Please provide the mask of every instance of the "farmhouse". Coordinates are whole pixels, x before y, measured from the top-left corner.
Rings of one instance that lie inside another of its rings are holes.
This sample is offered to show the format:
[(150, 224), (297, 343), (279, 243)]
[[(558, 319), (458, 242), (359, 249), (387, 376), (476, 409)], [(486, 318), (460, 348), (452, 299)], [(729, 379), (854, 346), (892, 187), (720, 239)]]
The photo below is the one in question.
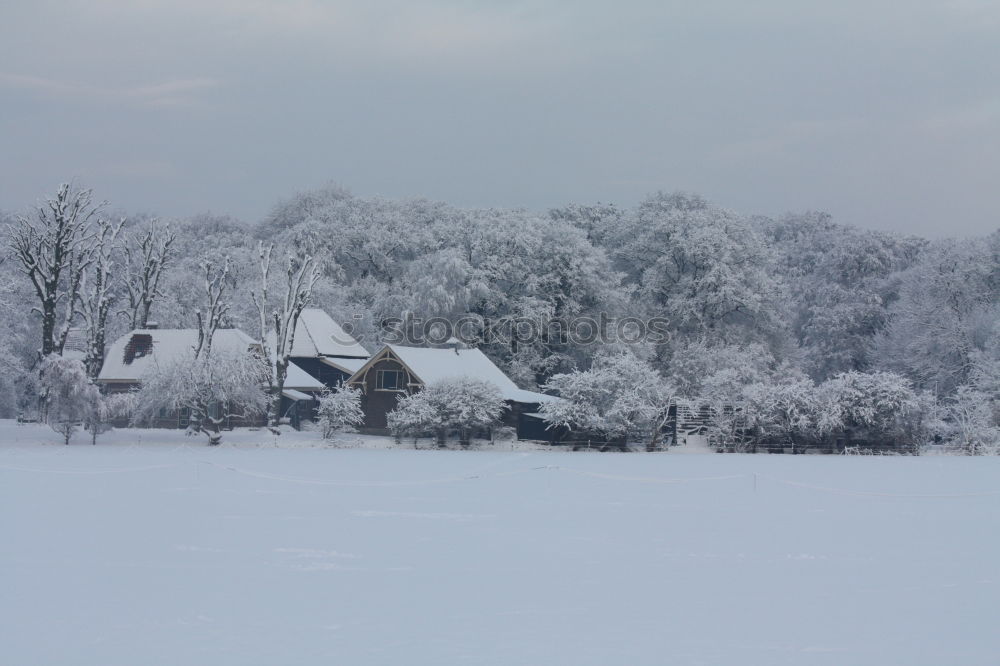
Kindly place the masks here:
[[(199, 332), (194, 329), (168, 329), (148, 328), (134, 330), (118, 338), (108, 349), (105, 361), (97, 380), (98, 385), (106, 392), (124, 392), (139, 389), (143, 375), (158, 364), (165, 364), (183, 360), (196, 347)], [(290, 363), (283, 393), (282, 412), (296, 422), (300, 411), (305, 413), (325, 386), (294, 363)], [(261, 353), (260, 344), (248, 335), (237, 329), (218, 329), (213, 338), (213, 349), (236, 353)], [(156, 427), (186, 427), (188, 414), (163, 409), (152, 425)], [(226, 425), (242, 425), (237, 422)]]
[[(351, 337), (323, 310), (312, 308), (303, 311), (298, 323), (283, 393), (282, 414), (297, 428), (301, 420), (314, 418), (318, 394), (347, 384), (360, 389), (365, 431), (387, 434), (387, 414), (394, 409), (399, 398), (445, 378), (467, 377), (488, 381), (497, 387), (508, 405), (503, 423), (516, 429), (520, 439), (550, 439), (552, 435), (538, 413), (540, 403), (559, 399), (552, 396), (521, 389), (478, 349), (465, 349), (456, 341), (444, 348), (427, 348), (387, 345), (373, 356)], [(120, 337), (111, 344), (97, 382), (105, 392), (124, 392), (139, 389), (144, 374), (155, 366), (184, 360), (197, 344), (197, 329), (161, 329), (153, 327), (134, 330)], [(262, 353), (260, 343), (239, 329), (218, 329), (213, 337), (213, 349), (234, 353)], [(157, 427), (186, 427), (189, 414), (164, 409), (151, 425)], [(225, 426), (251, 425), (233, 421)]]
[(537, 413), (541, 403), (559, 399), (553, 396), (521, 389), (480, 350), (463, 348), (453, 339), (446, 348), (422, 348), (387, 344), (373, 356), (348, 379), (347, 385), (362, 390), (361, 404), (365, 417), (364, 428), (371, 433), (387, 433), (387, 415), (394, 409), (399, 398), (417, 391), (427, 385), (449, 378), (466, 377), (488, 381), (499, 389), (508, 406), (503, 424), (516, 428), (519, 439), (546, 439), (550, 436)]

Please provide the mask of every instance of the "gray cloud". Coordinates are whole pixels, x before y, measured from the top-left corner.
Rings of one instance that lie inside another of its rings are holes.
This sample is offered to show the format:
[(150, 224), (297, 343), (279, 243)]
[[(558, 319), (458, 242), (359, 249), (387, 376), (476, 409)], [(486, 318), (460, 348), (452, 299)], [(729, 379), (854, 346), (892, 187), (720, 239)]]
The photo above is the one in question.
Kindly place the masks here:
[(983, 233), (998, 227), (1000, 142), (1000, 4), (985, 1), (800, 3), (792, 0), (616, 3), (568, 1), (235, 0), (212, 1), (41, 0), (5, 9), (0, 26), (0, 133), (0, 208), (22, 207), (70, 176), (89, 184), (120, 206), (174, 216), (212, 209), (256, 220), (280, 197), (333, 180), (363, 195), (426, 196), (460, 204), (547, 207), (573, 201), (612, 201), (628, 206), (653, 189), (689, 189), (741, 211), (777, 214), (790, 209), (827, 209), (841, 222), (934, 235)]
[(198, 92), (216, 87), (219, 82), (205, 78), (168, 81), (156, 84), (119, 88), (109, 88), (82, 83), (61, 81), (33, 76), (27, 76), (0, 72), (0, 87), (32, 91), (60, 99), (63, 103), (86, 102), (97, 102), (107, 104), (134, 103), (139, 105), (155, 107), (174, 106), (186, 106), (196, 102)]

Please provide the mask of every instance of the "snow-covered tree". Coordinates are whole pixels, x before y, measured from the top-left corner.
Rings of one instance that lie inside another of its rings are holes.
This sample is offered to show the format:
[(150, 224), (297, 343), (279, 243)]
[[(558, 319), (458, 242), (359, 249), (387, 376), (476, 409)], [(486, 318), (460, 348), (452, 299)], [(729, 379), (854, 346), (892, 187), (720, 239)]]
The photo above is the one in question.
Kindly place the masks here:
[(223, 323), (223, 319), (231, 307), (225, 297), (229, 281), (231, 264), (227, 255), (220, 267), (205, 259), (201, 263), (201, 268), (204, 276), (203, 285), (205, 299), (205, 310), (197, 310), (195, 314), (198, 332), (198, 337), (195, 349), (195, 358), (210, 356), (215, 332)]
[[(605, 253), (591, 244), (583, 231), (566, 221), (540, 219), (519, 211), (465, 211), (438, 231), (469, 267), (463, 298), (468, 304), (466, 314), (490, 323), (490, 331), (496, 335), (488, 336), (481, 348), (514, 376), (528, 385), (542, 383), (553, 374), (588, 365), (598, 345), (571, 339), (567, 334), (569, 323), (576, 318), (589, 317), (595, 321), (622, 313), (629, 294), (620, 285), (621, 275), (613, 270)], [(521, 335), (516, 332), (520, 323), (535, 328), (536, 334)]]
[(755, 451), (762, 446), (790, 447), (797, 453), (813, 447), (829, 451), (850, 442), (863, 442), (874, 448), (891, 448), (901, 452), (914, 453), (931, 438), (930, 430), (936, 419), (936, 408), (932, 396), (915, 392), (906, 379), (893, 373), (862, 373), (853, 372), (843, 373), (818, 385), (804, 377), (790, 377), (782, 381), (766, 381), (747, 384), (731, 384), (720, 390), (708, 390), (690, 403), (706, 411), (709, 439), (722, 451)]
[(561, 220), (569, 222), (586, 233), (587, 240), (597, 246), (602, 246), (608, 243), (609, 239), (624, 222), (627, 212), (610, 204), (597, 203), (593, 205), (570, 204), (564, 207), (550, 210), (549, 215), (555, 220)]
[(63, 183), (54, 196), (44, 201), (37, 209), (34, 217), (18, 216), (10, 234), (10, 246), (21, 267), (33, 286), (37, 301), (34, 310), (40, 313), (42, 321), (39, 355), (43, 358), (51, 354), (61, 354), (77, 308), (84, 273), (90, 264), (93, 241), (90, 225), (105, 204), (94, 204), (91, 190), (79, 190)]
[(924, 443), (918, 433), (921, 417), (927, 410), (926, 404), (905, 377), (889, 372), (862, 373), (854, 371), (840, 374), (818, 386), (817, 390), (820, 407), (815, 426), (822, 437), (833, 433), (844, 432), (876, 444), (892, 446), (902, 451), (914, 452)]
[[(16, 384), (18, 379), (25, 371), (23, 360), (16, 351), (17, 338), (24, 326), (24, 316), (18, 316), (20, 302), (18, 288), (21, 286), (12, 271), (12, 264), (5, 255), (0, 254), (0, 418), (12, 418), (17, 411), (17, 395)], [(0, 215), (0, 234), (3, 234), (6, 224)]]
[(734, 452), (756, 452), (760, 446), (783, 447), (790, 446), (796, 452), (819, 445), (822, 439), (818, 424), (823, 406), (814, 383), (809, 378), (799, 377), (780, 382), (768, 380), (748, 384), (736, 382), (715, 382), (708, 385), (705, 392), (687, 403), (693, 408), (700, 409), (705, 415), (708, 439), (718, 450)]
[(84, 362), (89, 376), (96, 379), (104, 363), (106, 333), (109, 314), (114, 301), (115, 267), (114, 259), (118, 251), (118, 237), (127, 218), (122, 217), (117, 222), (101, 217), (96, 220), (95, 227), (91, 266), (84, 272), (77, 314), (83, 318), (87, 339), (87, 350)]
[(252, 333), (256, 327), (254, 309), (248, 295), (250, 286), (257, 283), (254, 276), (256, 242), (249, 227), (229, 218), (205, 215), (199, 215), (190, 219), (173, 222), (170, 227), (174, 240), (170, 246), (166, 265), (160, 276), (157, 295), (151, 308), (150, 318), (165, 328), (189, 328), (197, 311), (206, 309), (206, 264), (217, 270), (213, 277), (218, 277), (228, 260), (229, 268), (224, 279), (226, 310), (220, 315), (221, 327), (237, 326)]
[(298, 321), (302, 311), (309, 302), (313, 288), (319, 278), (319, 272), (311, 257), (307, 255), (296, 261), (288, 256), (282, 300), (272, 306), (268, 297), (273, 244), (259, 243), (258, 248), (258, 257), (260, 269), (260, 287), (251, 293), (251, 299), (257, 311), (259, 327), (259, 340), (272, 366), (272, 378), (270, 383), (271, 405), (269, 416), (269, 425), (274, 432), (280, 432), (281, 401)]
[(997, 344), (1000, 339), (1000, 263), (990, 244), (982, 239), (968, 239), (963, 241), (945, 240), (934, 243), (924, 251), (916, 264), (898, 276), (900, 284), (898, 299), (889, 307), (890, 321), (885, 331), (873, 340), (877, 359), (880, 367), (903, 373), (920, 387), (930, 390), (939, 396), (947, 396), (967, 381), (974, 366), (975, 355)]
[(112, 423), (116, 418), (129, 418), (134, 411), (136, 394), (132, 392), (99, 394), (97, 399), (92, 405), (84, 422), (85, 429), (91, 434), (91, 443), (95, 445), (98, 436), (112, 429)]
[(145, 230), (129, 233), (122, 249), (124, 263), (121, 278), (126, 290), (128, 301), (128, 308), (123, 313), (127, 320), (130, 329), (144, 329), (148, 324), (152, 306), (156, 298), (161, 297), (161, 282), (172, 258), (172, 248), (177, 237), (168, 224), (161, 224), (157, 219), (152, 219)]
[(801, 348), (804, 368), (816, 381), (823, 381), (838, 373), (852, 370), (865, 371), (872, 367), (871, 343), (874, 336), (884, 329), (889, 319), (889, 306), (898, 296), (898, 281), (892, 277), (911, 265), (926, 243), (922, 240), (901, 235), (853, 228), (837, 224), (827, 214), (811, 212), (786, 216), (776, 221), (762, 221), (759, 227), (775, 249), (777, 260), (776, 270), (788, 287), (788, 317), (792, 332)]
[(424, 395), (425, 390), (402, 397), (397, 403), (395, 409), (387, 414), (387, 426), (399, 440), (406, 434), (413, 435), (415, 438), (429, 434), (433, 434), (437, 437), (439, 446), (444, 447), (448, 429), (441, 423), (438, 401), (434, 399), (434, 394)]
[(817, 425), (822, 404), (814, 383), (807, 377), (781, 383), (757, 383), (746, 387), (743, 393), (745, 409), (745, 423), (763, 443), (790, 444), (794, 450), (804, 449), (807, 445), (815, 443), (819, 434)]
[(766, 346), (760, 343), (736, 344), (725, 344), (700, 339), (696, 340), (681, 340), (674, 344), (668, 364), (669, 375), (676, 384), (679, 393), (690, 398), (710, 393), (719, 394), (728, 386), (734, 388), (760, 382), (769, 382), (775, 375), (779, 364)]
[(962, 385), (944, 406), (945, 417), (950, 426), (952, 442), (970, 455), (1000, 454), (1000, 422), (997, 403), (994, 397), (969, 385)]
[(198, 261), (202, 284), (203, 309), (196, 310), (197, 341), (187, 356), (155, 366), (142, 381), (142, 387), (137, 396), (133, 421), (141, 423), (151, 420), (160, 409), (189, 410), (188, 434), (204, 433), (212, 446), (221, 442), (221, 426), (230, 418), (250, 419), (265, 413), (268, 400), (264, 387), (269, 384), (268, 364), (261, 354), (250, 350), (235, 352), (213, 350), (214, 334), (223, 324), (230, 307), (228, 293), (232, 287), (230, 258), (224, 255), (220, 265), (204, 257)]
[(546, 391), (555, 393), (563, 399), (541, 404), (541, 412), (549, 426), (563, 426), (574, 432), (593, 433), (619, 445), (625, 450), (629, 438), (641, 438), (651, 450), (658, 447), (663, 428), (666, 424), (675, 391), (653, 368), (629, 352), (598, 356), (590, 370), (555, 375), (544, 385)]
[(324, 439), (330, 439), (337, 433), (350, 426), (360, 426), (364, 421), (364, 414), (361, 407), (361, 394), (359, 390), (345, 386), (341, 386), (335, 391), (326, 392), (321, 396), (317, 413), (319, 425)]
[(142, 379), (142, 385), (135, 398), (133, 421), (138, 424), (149, 422), (163, 409), (174, 411), (190, 410), (188, 434), (204, 433), (210, 446), (220, 444), (222, 437), (221, 427), (231, 418), (250, 419), (266, 414), (268, 396), (264, 389), (268, 381), (268, 366), (257, 356), (251, 353), (237, 353), (219, 350), (198, 354), (193, 351), (186, 357), (153, 367)]
[(622, 239), (617, 253), (622, 266), (640, 286), (640, 292), (651, 312), (667, 317), (679, 334), (746, 340), (772, 330), (780, 325), (780, 305), (783, 287), (772, 271), (774, 256), (758, 233), (740, 216), (710, 205), (699, 197), (681, 194), (668, 195), (661, 193), (646, 199), (618, 233)]
[(94, 422), (94, 414), (100, 407), (101, 394), (88, 375), (84, 365), (80, 360), (65, 358), (54, 354), (46, 357), (41, 364), (40, 383), (44, 420), (49, 426), (63, 437), (64, 443), (68, 445), (73, 434), (83, 425)]
[(943, 404), (943, 417), (945, 421), (945, 435), (954, 445), (971, 454), (1000, 454), (1000, 357), (995, 356), (997, 349), (992, 349), (987, 352), (974, 353), (971, 360), (973, 366), (968, 383), (961, 385)]
[(389, 428), (399, 433), (413, 433), (432, 432), (436, 434), (439, 446), (444, 446), (448, 431), (458, 430), (460, 443), (467, 447), (475, 430), (491, 427), (499, 422), (506, 408), (504, 400), (498, 388), (489, 382), (468, 377), (455, 377), (434, 383), (413, 394), (403, 397), (388, 417)]

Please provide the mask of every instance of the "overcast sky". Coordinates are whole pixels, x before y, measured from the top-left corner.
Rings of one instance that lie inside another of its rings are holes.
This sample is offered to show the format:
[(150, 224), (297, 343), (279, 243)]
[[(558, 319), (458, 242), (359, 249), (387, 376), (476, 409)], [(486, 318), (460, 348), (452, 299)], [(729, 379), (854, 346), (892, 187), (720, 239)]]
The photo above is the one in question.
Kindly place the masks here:
[(1000, 227), (1000, 3), (995, 0), (901, 1), (857, 0), (541, 1), (459, 0), (0, 0), (0, 209), (21, 209), (72, 177), (124, 209), (180, 216), (211, 210), (257, 221), (280, 199), (333, 180), (360, 195), (423, 196), (465, 206), (520, 206), (540, 210), (570, 202), (612, 202), (628, 207), (655, 190), (689, 190), (741, 212), (771, 214), (808, 209), (829, 211), (839, 222), (931, 235), (984, 233)]

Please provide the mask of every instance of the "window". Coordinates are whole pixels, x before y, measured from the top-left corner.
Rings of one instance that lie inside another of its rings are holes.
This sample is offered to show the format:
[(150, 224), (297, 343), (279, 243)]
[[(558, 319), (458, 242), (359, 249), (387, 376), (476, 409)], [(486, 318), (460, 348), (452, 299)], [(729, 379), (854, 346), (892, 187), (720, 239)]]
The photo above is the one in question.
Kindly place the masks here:
[(402, 391), (404, 388), (404, 379), (402, 370), (377, 370), (376, 377), (376, 390), (385, 391)]

